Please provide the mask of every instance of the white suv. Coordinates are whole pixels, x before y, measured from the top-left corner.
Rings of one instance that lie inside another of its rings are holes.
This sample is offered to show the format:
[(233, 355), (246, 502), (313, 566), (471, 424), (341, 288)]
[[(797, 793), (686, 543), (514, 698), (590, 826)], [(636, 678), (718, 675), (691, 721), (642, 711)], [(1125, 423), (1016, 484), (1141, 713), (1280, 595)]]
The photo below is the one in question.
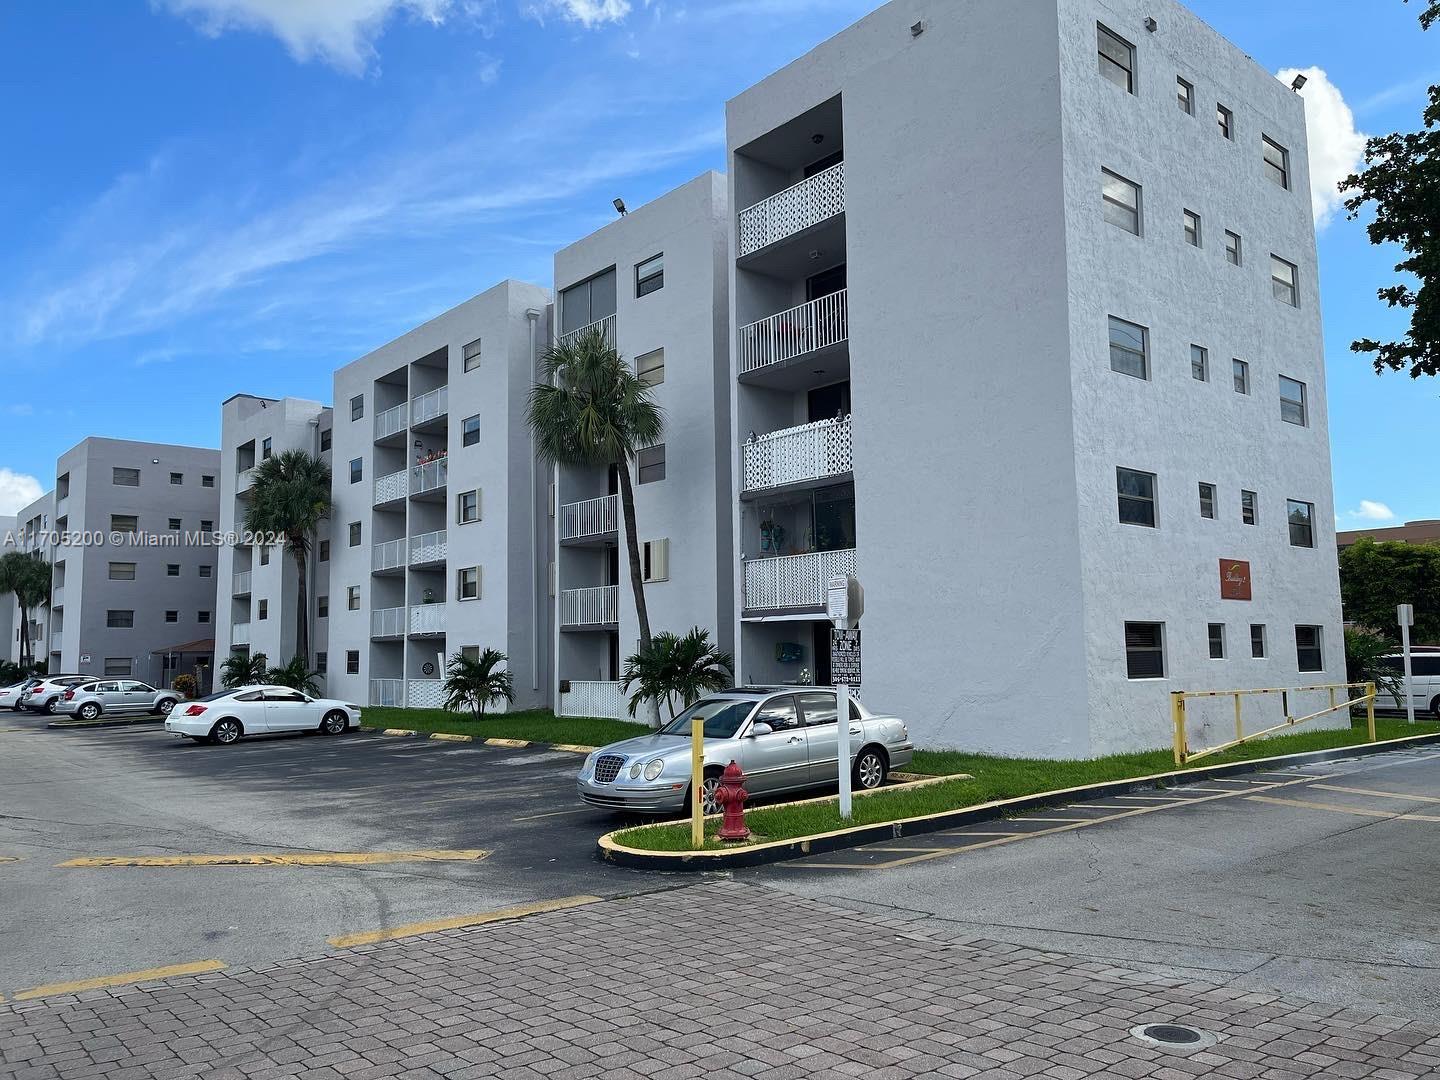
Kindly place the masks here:
[[(1428, 711), (1440, 721), (1440, 646), (1412, 647), (1411, 654), (1411, 696), (1416, 712)], [(1403, 710), (1405, 706), (1403, 684), (1403, 653), (1394, 653), (1384, 657), (1382, 663), (1396, 678), (1398, 692), (1398, 707)], [(1379, 700), (1384, 701), (1387, 696), (1381, 691)]]

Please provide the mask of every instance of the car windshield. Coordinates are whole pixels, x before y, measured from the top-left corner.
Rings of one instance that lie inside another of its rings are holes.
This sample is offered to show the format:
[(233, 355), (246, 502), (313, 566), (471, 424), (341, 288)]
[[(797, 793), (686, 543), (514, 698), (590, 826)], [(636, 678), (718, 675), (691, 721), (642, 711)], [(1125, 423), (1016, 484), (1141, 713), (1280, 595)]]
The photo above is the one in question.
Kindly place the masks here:
[(699, 718), (704, 720), (704, 737), (721, 739), (734, 737), (754, 707), (756, 701), (747, 699), (712, 698), (699, 701), (683, 712), (661, 730), (659, 734), (685, 736), (690, 736), (692, 720)]

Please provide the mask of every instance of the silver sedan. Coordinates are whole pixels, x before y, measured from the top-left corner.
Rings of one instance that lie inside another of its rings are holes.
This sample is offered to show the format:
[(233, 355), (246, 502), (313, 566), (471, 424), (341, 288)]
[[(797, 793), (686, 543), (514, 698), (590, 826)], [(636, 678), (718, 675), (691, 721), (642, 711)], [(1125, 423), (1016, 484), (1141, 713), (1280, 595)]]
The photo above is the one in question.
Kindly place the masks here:
[[(771, 795), (836, 785), (838, 766), (837, 700), (835, 690), (767, 687), (730, 690), (700, 700), (659, 731), (607, 746), (588, 755), (578, 777), (579, 795), (588, 805), (641, 814), (673, 814), (688, 808), (690, 795), (692, 719), (705, 721), (703, 803), (705, 813), (719, 812), (714, 797), (721, 772), (733, 759), (746, 773), (746, 789), (753, 795)], [(873, 714), (852, 699), (849, 731), (852, 778), (856, 790), (879, 788), (891, 769), (909, 764), (914, 750), (905, 723), (896, 717)]]
[(56, 704), (56, 712), (78, 716), (86, 720), (94, 720), (104, 715), (116, 717), (156, 715), (166, 717), (179, 701), (180, 695), (173, 690), (159, 690), (145, 683), (127, 679), (106, 679), (80, 684), (65, 691)]

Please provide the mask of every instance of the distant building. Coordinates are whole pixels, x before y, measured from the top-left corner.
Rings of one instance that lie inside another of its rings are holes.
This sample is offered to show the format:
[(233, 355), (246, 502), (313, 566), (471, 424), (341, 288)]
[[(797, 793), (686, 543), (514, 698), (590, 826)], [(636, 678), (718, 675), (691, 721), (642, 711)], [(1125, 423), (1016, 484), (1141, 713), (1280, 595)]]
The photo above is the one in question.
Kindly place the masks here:
[(1411, 544), (1440, 543), (1440, 519), (1423, 519), (1407, 522), (1399, 526), (1353, 530), (1336, 533), (1336, 541), (1339, 549), (1343, 550), (1363, 538), (1370, 538), (1377, 542), (1401, 542)]

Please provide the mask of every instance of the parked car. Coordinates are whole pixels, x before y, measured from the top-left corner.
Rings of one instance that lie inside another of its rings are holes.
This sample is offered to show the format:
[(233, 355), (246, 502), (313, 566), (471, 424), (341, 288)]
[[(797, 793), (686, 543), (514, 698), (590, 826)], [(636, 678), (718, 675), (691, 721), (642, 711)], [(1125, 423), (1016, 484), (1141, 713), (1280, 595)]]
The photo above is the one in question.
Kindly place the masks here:
[[(836, 784), (838, 759), (837, 698), (833, 688), (754, 687), (729, 690), (701, 699), (656, 733), (611, 744), (587, 756), (578, 777), (579, 796), (591, 806), (643, 814), (675, 814), (689, 806), (691, 779), (691, 725), (695, 718), (704, 719), (704, 774), (702, 804), (705, 813), (718, 812), (714, 797), (722, 769), (734, 759), (746, 773), (746, 789), (753, 795), (770, 795)], [(908, 765), (914, 752), (906, 724), (896, 717), (874, 714), (852, 699), (850, 714), (850, 751), (853, 782), (856, 790), (879, 788), (892, 768)]]
[(64, 691), (56, 705), (55, 712), (73, 715), (85, 720), (94, 720), (103, 715), (120, 716), (168, 715), (181, 698), (175, 690), (159, 690), (148, 684), (132, 680), (103, 679), (78, 684)]
[(38, 677), (32, 676), (14, 684), (0, 689), (0, 707), (16, 711), (20, 711), (22, 700), (29, 690), (43, 680)]
[(64, 691), (74, 686), (94, 679), (94, 675), (62, 674), (47, 677), (33, 686), (21, 700), (22, 708), (36, 712), (54, 714)]
[(164, 727), (167, 732), (197, 740), (229, 745), (243, 736), (277, 732), (316, 731), (328, 735), (339, 735), (360, 724), (361, 706), (332, 699), (314, 698), (291, 688), (273, 685), (252, 685), (222, 691), (178, 706), (168, 714)]
[[(1411, 649), (1411, 696), (1416, 712), (1429, 711), (1435, 719), (1440, 720), (1440, 647), (1416, 647)], [(1398, 694), (1394, 699), (1382, 691), (1377, 695), (1377, 704), (1383, 706), (1392, 700), (1402, 712), (1406, 707), (1403, 685), (1403, 653), (1397, 652), (1383, 657), (1381, 663), (1396, 678)]]

